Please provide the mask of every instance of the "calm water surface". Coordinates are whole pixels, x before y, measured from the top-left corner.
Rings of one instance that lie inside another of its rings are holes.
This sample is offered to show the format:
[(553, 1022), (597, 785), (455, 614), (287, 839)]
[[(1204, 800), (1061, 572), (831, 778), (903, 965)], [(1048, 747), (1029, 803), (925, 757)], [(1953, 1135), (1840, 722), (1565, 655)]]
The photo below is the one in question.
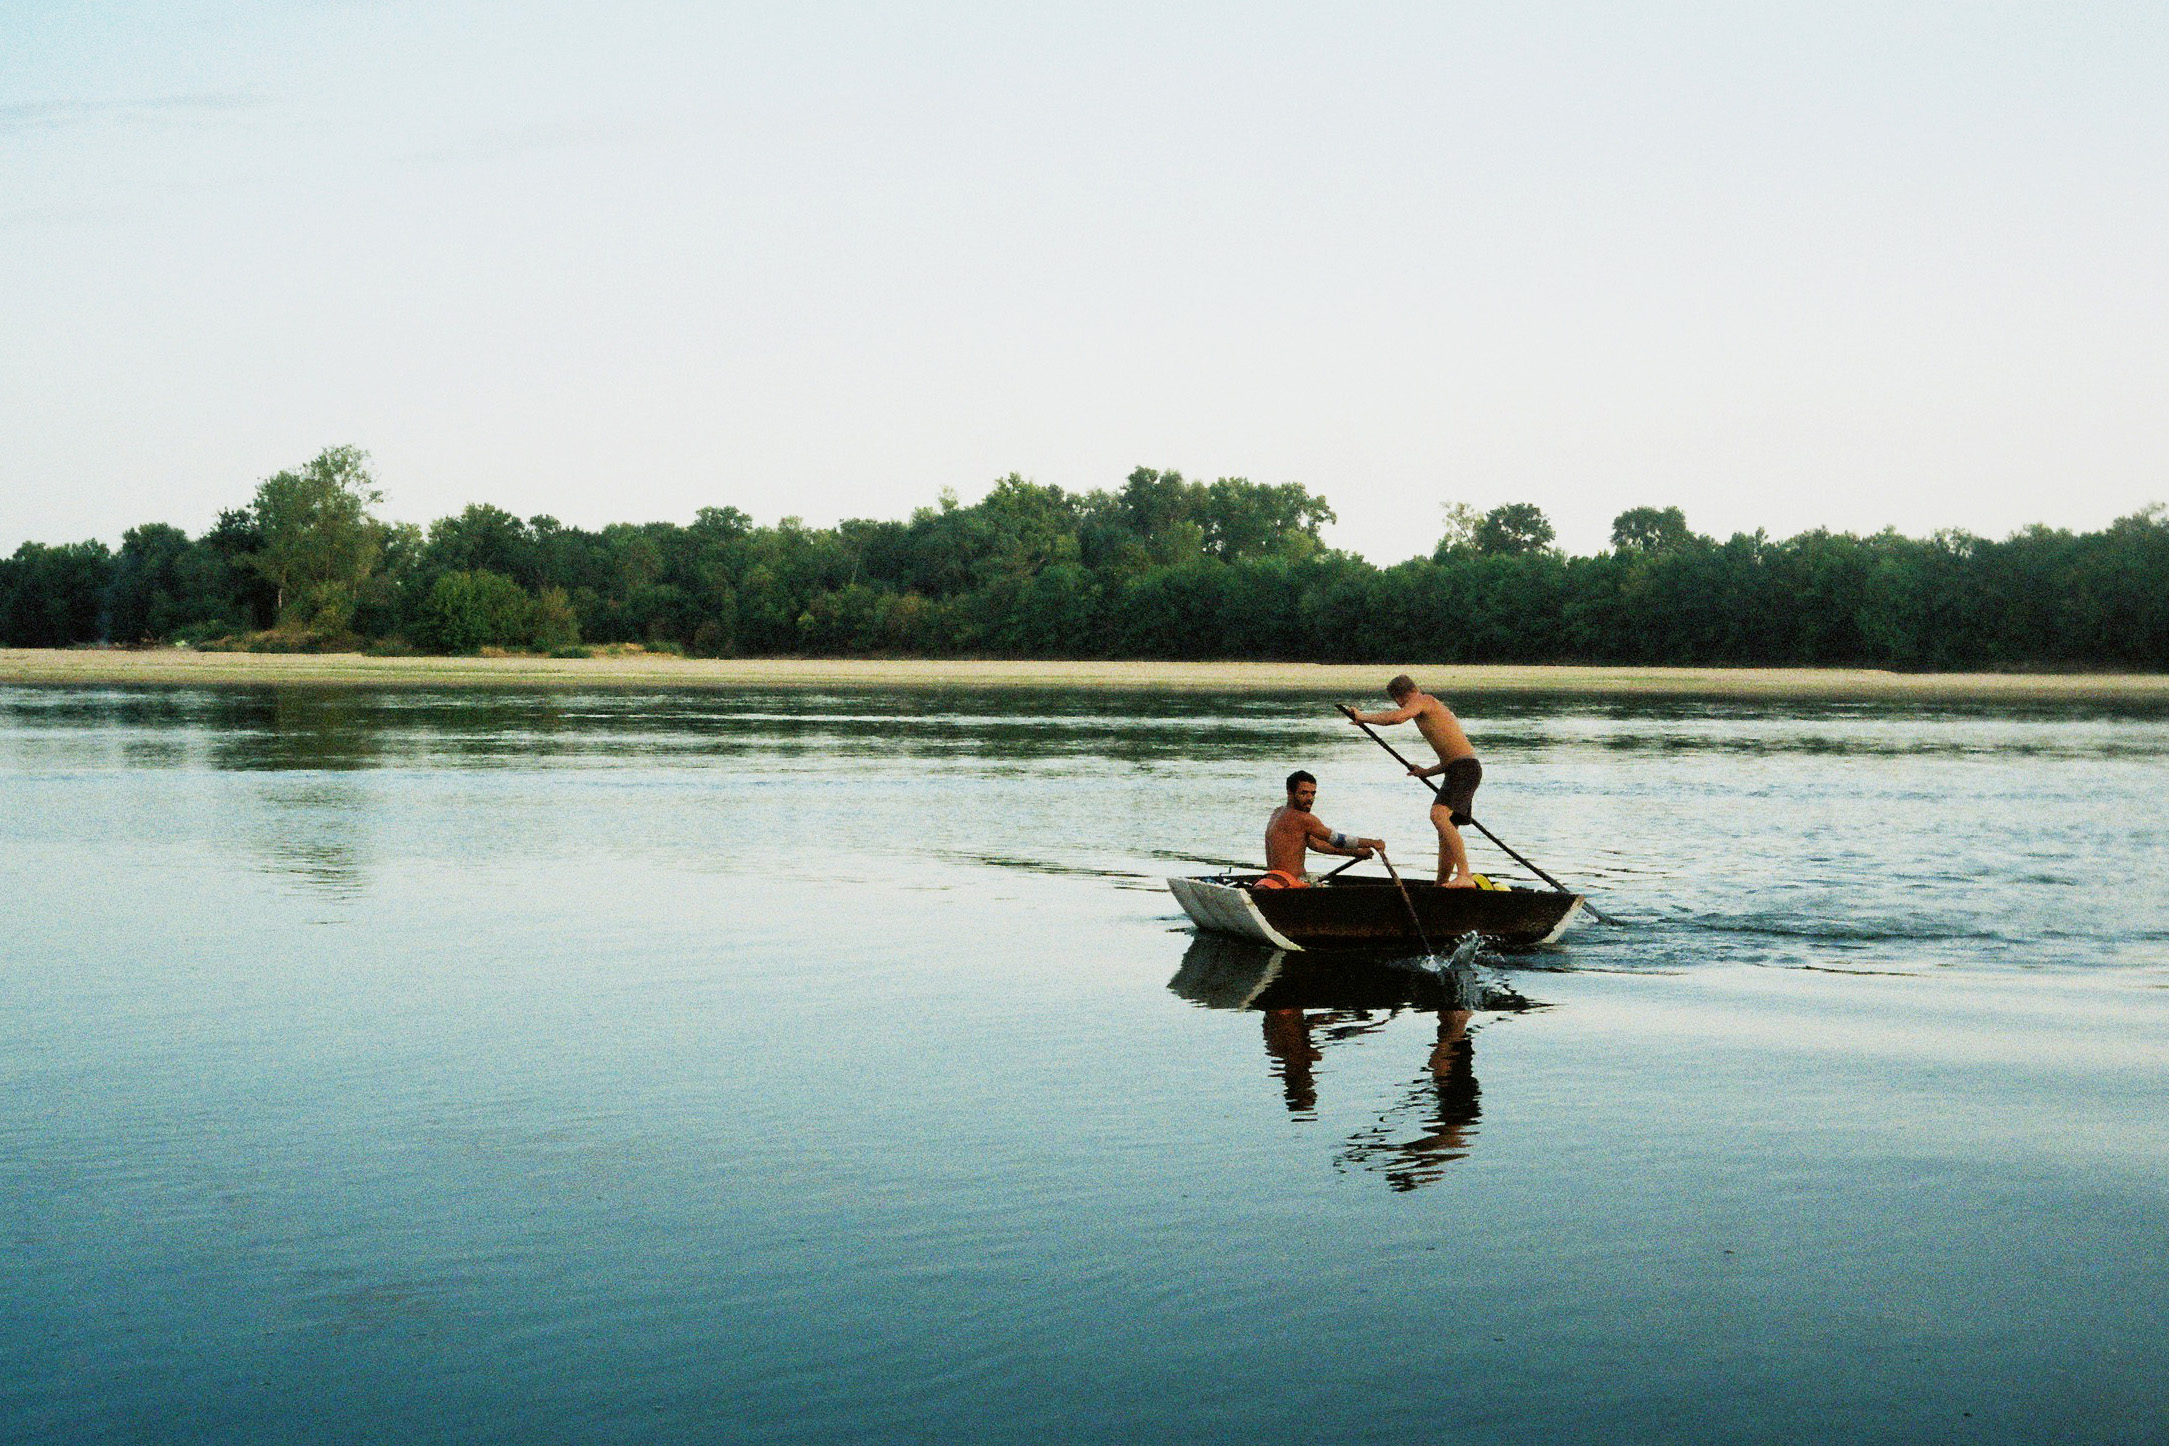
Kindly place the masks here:
[(1498, 833), (1628, 921), (1486, 970), (1490, 1006), (1466, 1017), (1412, 964), (1331, 970), (1193, 938), (1158, 878), (1250, 861), (1289, 768), (1321, 776), (1320, 816), (1418, 859), (1429, 845), (1421, 794), (1319, 701), (1047, 692), (582, 694), (0, 690), (0, 1440), (281, 1441), (2156, 1441), (2169, 1433), (2169, 715), (2150, 711), (1457, 700), (1488, 765), (1479, 811)]

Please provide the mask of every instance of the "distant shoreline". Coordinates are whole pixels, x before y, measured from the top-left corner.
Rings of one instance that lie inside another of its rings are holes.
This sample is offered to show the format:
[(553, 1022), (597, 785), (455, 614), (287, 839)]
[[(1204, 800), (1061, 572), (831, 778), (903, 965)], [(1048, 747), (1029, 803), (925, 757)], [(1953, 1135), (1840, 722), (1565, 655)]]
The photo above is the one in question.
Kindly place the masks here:
[[(1316, 692), (1363, 698), (1378, 693), (1393, 666), (1300, 663), (833, 659), (687, 659), (655, 654), (608, 655), (582, 659), (534, 657), (376, 657), (360, 654), (253, 654), (164, 649), (0, 650), (0, 684), (63, 686), (237, 686), (682, 689), (764, 687), (808, 689), (925, 688), (1067, 688), (1250, 692)], [(1419, 681), (1444, 693), (1700, 696), (1813, 699), (2169, 700), (2169, 675), (2021, 673), (1911, 674), (1865, 669), (1693, 668), (1407, 664)]]

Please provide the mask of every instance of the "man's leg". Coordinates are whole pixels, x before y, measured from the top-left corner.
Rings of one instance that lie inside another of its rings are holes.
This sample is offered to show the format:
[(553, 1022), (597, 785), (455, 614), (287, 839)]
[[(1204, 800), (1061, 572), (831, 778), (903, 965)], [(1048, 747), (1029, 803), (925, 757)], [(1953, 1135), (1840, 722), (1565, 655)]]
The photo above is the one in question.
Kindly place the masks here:
[(1437, 884), (1446, 887), (1474, 887), (1474, 881), (1465, 843), (1453, 820), (1453, 811), (1447, 804), (1439, 803), (1431, 807), (1430, 816), (1440, 840), (1437, 877)]
[(1446, 765), (1432, 814), (1441, 839), (1440, 885), (1452, 887), (1475, 887), (1475, 882), (1459, 824), (1472, 821), (1473, 796), (1482, 779), (1482, 765), (1472, 756), (1457, 759)]

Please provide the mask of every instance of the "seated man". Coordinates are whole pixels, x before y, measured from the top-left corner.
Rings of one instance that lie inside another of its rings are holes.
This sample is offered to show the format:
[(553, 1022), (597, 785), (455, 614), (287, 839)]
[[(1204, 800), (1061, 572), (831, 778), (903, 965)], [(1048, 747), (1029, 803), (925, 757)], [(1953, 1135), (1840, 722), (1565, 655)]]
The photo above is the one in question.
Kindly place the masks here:
[(1318, 789), (1315, 777), (1299, 769), (1286, 779), (1287, 803), (1272, 813), (1265, 835), (1267, 875), (1252, 887), (1261, 889), (1304, 888), (1310, 886), (1304, 876), (1305, 850), (1366, 859), (1385, 846), (1380, 838), (1355, 838), (1329, 829), (1310, 812)]

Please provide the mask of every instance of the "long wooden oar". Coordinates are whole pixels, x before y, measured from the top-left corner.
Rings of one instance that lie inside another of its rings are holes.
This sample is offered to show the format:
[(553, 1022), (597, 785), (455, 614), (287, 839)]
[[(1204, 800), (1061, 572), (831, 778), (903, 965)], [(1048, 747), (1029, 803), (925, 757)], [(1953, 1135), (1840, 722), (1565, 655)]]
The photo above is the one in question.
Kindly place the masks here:
[[(1443, 794), (1443, 785), (1435, 787), (1415, 772), (1415, 766), (1368, 724), (1357, 718), (1354, 710), (1342, 703), (1338, 709), (1405, 768), (1413, 779), (1432, 792), (1435, 801)], [(1560, 892), (1574, 893), (1536, 864), (1506, 844), (1471, 814), (1470, 821), (1489, 840), (1512, 858), (1529, 869)], [(1599, 922), (1616, 925), (1619, 921), (1607, 916), (1584, 896), (1584, 905)]]
[(1399, 891), (1417, 935), (1428, 957), (1436, 953), (1421, 923), (1420, 918), (1407, 889), (1383, 848), (1375, 851)]

